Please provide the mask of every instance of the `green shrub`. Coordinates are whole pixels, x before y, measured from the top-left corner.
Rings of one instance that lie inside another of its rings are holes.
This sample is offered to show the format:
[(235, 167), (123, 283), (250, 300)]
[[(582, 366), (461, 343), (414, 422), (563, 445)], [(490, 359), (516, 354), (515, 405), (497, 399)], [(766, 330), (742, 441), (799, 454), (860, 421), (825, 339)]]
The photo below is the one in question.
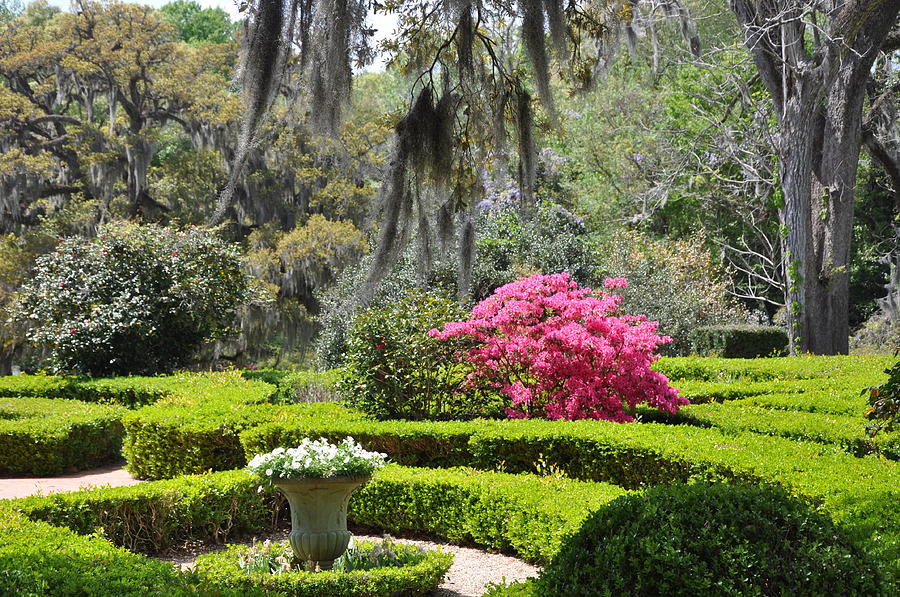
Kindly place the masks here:
[(205, 593), (200, 587), (190, 587), (186, 581), (170, 563), (157, 561), (116, 547), (99, 537), (79, 535), (67, 530), (40, 522), (32, 522), (13, 512), (0, 508), (0, 595), (21, 597), (74, 596), (146, 597), (186, 597)]
[[(396, 595), (423, 596), (431, 594), (442, 581), (452, 563), (452, 554), (435, 551), (419, 553), (414, 546), (395, 544), (393, 548), (405, 563), (401, 565), (376, 567), (370, 569), (345, 572), (324, 571), (320, 572), (294, 571), (276, 573), (266, 572), (249, 572), (241, 568), (240, 562), (250, 554), (252, 548), (247, 546), (229, 546), (226, 550), (202, 555), (197, 560), (197, 573), (207, 586), (236, 589), (245, 594), (258, 594), (271, 592), (281, 595), (296, 597), (392, 597)], [(290, 557), (290, 547), (284, 543), (271, 547)], [(363, 551), (372, 551), (373, 544), (363, 542), (357, 548)]]
[(208, 230), (193, 228), (180, 231), (165, 227), (120, 223), (102, 228), (95, 239), (72, 238), (61, 241), (55, 251), (38, 258), (33, 278), (23, 287), (16, 318), (31, 323), (30, 340), (48, 349), (52, 365), (58, 370), (94, 375), (167, 372), (186, 364), (203, 341), (225, 337), (239, 307), (251, 298), (249, 279), (241, 267), (238, 248), (222, 241)]
[(875, 422), (868, 426), (870, 434), (874, 435), (881, 431), (890, 431), (900, 426), (900, 361), (887, 370), (888, 380), (880, 386), (874, 386), (863, 391), (868, 394), (870, 407), (865, 414), (866, 418)]
[(282, 500), (271, 491), (260, 492), (258, 479), (246, 471), (228, 471), (123, 487), (95, 489), (24, 498), (10, 502), (11, 506), (31, 519), (66, 528), (81, 535), (96, 533), (120, 547), (155, 555), (171, 546), (191, 540), (205, 540), (219, 543), (229, 538), (274, 529)]
[(570, 537), (537, 582), (538, 594), (577, 597), (600, 595), (699, 595), (720, 596), (773, 595), (822, 595), (867, 596), (880, 594), (880, 579), (873, 565), (828, 518), (777, 489), (700, 484), (652, 488), (643, 494), (623, 496), (587, 518), (577, 532)]
[(85, 377), (74, 377), (39, 375), (0, 376), (0, 397), (31, 397), (72, 399), (87, 402), (99, 402), (124, 406), (132, 408), (149, 404), (177, 392), (179, 378), (163, 377), (122, 377), (93, 379)]
[(279, 407), (269, 404), (277, 389), (266, 382), (244, 380), (238, 371), (220, 374), (179, 376), (168, 381), (174, 388), (173, 395), (166, 399), (125, 414), (122, 421), (127, 434), (122, 448), (128, 471), (140, 478), (169, 478), (183, 474), (193, 474), (238, 468), (247, 464), (237, 435), (244, 429), (272, 419)]
[(388, 466), (352, 496), (348, 514), (352, 522), (394, 533), (426, 532), (456, 543), (470, 542), (496, 550), (511, 550), (525, 560), (546, 564), (557, 550), (564, 535), (577, 529), (587, 514), (626, 492), (622, 488), (602, 483), (587, 483), (548, 476), (514, 475), (463, 468), (438, 470)]
[(347, 332), (347, 350), (339, 387), (352, 405), (379, 418), (399, 418), (416, 420), (481, 416), (487, 410), (478, 395), (464, 393), (459, 389), (467, 371), (455, 360), (460, 341), (440, 341), (429, 336), (429, 330), (442, 327), (445, 322), (464, 319), (467, 312), (454, 300), (409, 291), (401, 301), (382, 307), (368, 309), (357, 314)]
[(858, 417), (802, 412), (787, 412), (762, 408), (746, 401), (735, 401), (723, 404), (692, 405), (685, 407), (672, 417), (674, 421), (703, 426), (713, 426), (729, 433), (734, 433), (747, 430), (759, 433), (806, 441), (837, 445), (857, 456), (879, 453), (893, 459), (900, 459), (900, 440), (892, 434), (875, 439), (867, 437)]
[(106, 464), (119, 458), (124, 431), (121, 422), (124, 409), (70, 400), (54, 400), (42, 398), (0, 398), (0, 473), (22, 475), (51, 476)]
[(266, 423), (244, 431), (239, 435), (245, 456), (248, 460), (255, 455), (268, 452), (278, 447), (287, 448), (297, 446), (306, 437), (316, 438), (323, 437), (332, 442), (338, 442), (351, 436), (367, 450), (386, 453), (393, 462), (409, 466), (443, 467), (465, 465), (472, 461), (467, 445), (474, 430), (471, 424), (459, 422), (438, 423), (425, 421), (415, 422), (380, 422), (343, 417), (325, 418), (314, 416), (308, 409), (298, 410), (296, 417), (288, 417), (286, 421)]
[(751, 358), (777, 356), (785, 354), (788, 344), (787, 334), (785, 330), (778, 327), (755, 325), (726, 325), (700, 327), (693, 329), (689, 335), (691, 346), (691, 352), (704, 356), (716, 356), (724, 358)]
[(699, 326), (722, 325), (746, 321), (746, 311), (729, 295), (730, 284), (711, 254), (704, 247), (705, 239), (701, 237), (678, 241), (655, 240), (634, 230), (616, 234), (599, 248), (600, 261), (599, 268), (606, 277), (624, 277), (629, 281), (628, 288), (619, 292), (623, 297), (622, 312), (646, 314), (649, 320), (659, 321), (659, 334), (673, 337), (673, 342), (661, 348), (663, 354), (688, 354), (690, 349), (689, 332)]
[(269, 401), (276, 403), (285, 404), (336, 401), (340, 399), (337, 389), (339, 378), (339, 370), (315, 371), (310, 370), (298, 371), (288, 371), (269, 369), (262, 370), (245, 370), (241, 372), (245, 379), (262, 381), (278, 387), (277, 393)]

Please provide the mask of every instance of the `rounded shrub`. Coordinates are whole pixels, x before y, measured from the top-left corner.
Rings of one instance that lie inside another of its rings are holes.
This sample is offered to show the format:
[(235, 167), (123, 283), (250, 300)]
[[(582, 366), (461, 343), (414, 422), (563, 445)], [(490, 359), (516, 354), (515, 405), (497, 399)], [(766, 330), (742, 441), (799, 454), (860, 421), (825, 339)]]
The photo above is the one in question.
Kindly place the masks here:
[(599, 595), (716, 595), (879, 595), (879, 577), (869, 562), (832, 521), (779, 489), (720, 485), (698, 484), (656, 487), (644, 493), (622, 496), (588, 517), (578, 532), (569, 537), (539, 580), (537, 594), (580, 597)]
[(250, 298), (249, 279), (242, 269), (237, 247), (226, 243), (207, 230), (196, 228), (181, 230), (165, 227), (120, 223), (102, 228), (96, 239), (70, 238), (61, 241), (55, 251), (38, 258), (33, 279), (24, 286), (16, 317), (31, 324), (29, 339), (48, 350), (54, 369), (97, 376), (167, 372), (184, 365), (205, 340), (225, 337), (240, 305)]
[[(462, 393), (460, 388), (467, 371), (457, 363), (456, 354), (461, 342), (444, 342), (430, 336), (428, 331), (465, 315), (465, 310), (454, 300), (411, 290), (400, 299), (391, 304), (362, 311), (353, 320), (348, 331), (346, 359), (339, 384), (342, 392), (354, 407), (381, 418), (398, 418), (416, 420), (467, 417), (489, 414), (491, 409), (481, 402), (475, 393)], [(500, 412), (498, 404), (493, 412)]]

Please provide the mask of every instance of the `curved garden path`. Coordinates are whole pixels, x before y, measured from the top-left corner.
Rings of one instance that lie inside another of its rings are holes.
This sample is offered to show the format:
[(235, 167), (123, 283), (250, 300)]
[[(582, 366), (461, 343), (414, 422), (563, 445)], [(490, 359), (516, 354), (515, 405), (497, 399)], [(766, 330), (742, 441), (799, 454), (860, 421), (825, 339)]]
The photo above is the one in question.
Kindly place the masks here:
[(0, 477), (0, 499), (8, 499), (24, 497), (37, 494), (44, 494), (106, 486), (122, 486), (139, 484), (141, 481), (132, 477), (125, 469), (117, 465), (112, 465), (105, 467), (56, 477), (40, 478), (12, 478)]

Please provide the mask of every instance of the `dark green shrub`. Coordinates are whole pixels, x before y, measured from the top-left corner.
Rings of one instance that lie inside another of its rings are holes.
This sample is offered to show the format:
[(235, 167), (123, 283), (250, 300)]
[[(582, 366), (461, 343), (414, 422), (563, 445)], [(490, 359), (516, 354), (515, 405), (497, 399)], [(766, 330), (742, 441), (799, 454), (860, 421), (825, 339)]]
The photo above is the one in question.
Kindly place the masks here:
[(237, 247), (224, 242), (205, 229), (193, 228), (180, 231), (171, 228), (121, 223), (104, 227), (95, 239), (71, 238), (61, 241), (56, 250), (37, 259), (33, 278), (24, 286), (16, 317), (33, 325), (28, 338), (49, 350), (52, 365), (58, 370), (95, 375), (167, 372), (185, 364), (205, 340), (225, 337), (239, 307), (251, 298), (248, 279), (241, 266)]
[(873, 386), (864, 391), (869, 397), (869, 408), (865, 414), (866, 418), (873, 422), (868, 427), (870, 435), (874, 435), (881, 431), (891, 431), (900, 425), (900, 361), (887, 370), (888, 380), (880, 386)]
[(538, 594), (566, 597), (649, 595), (733, 596), (762, 595), (817, 595), (868, 596), (880, 594), (879, 576), (869, 561), (829, 519), (778, 489), (699, 484), (654, 488), (641, 495), (623, 496), (587, 518), (579, 530), (565, 541), (562, 548), (538, 580)]
[(22, 475), (51, 476), (106, 464), (119, 458), (124, 433), (121, 421), (124, 409), (70, 400), (54, 400), (42, 398), (0, 398), (0, 473)]
[(467, 372), (455, 359), (460, 342), (444, 342), (431, 337), (427, 332), (442, 327), (445, 322), (463, 319), (466, 311), (454, 300), (411, 291), (401, 300), (384, 307), (372, 308), (357, 314), (348, 331), (345, 364), (341, 371), (340, 388), (351, 404), (363, 411), (381, 418), (428, 419), (467, 417), (493, 413), (477, 393), (464, 393), (460, 388)]
[[(197, 572), (206, 586), (238, 589), (244, 594), (266, 594), (270, 592), (293, 597), (393, 597), (397, 595), (422, 596), (430, 595), (442, 581), (452, 563), (452, 554), (436, 551), (418, 552), (414, 546), (395, 544), (393, 548), (405, 563), (401, 565), (376, 567), (371, 569), (336, 572), (328, 571), (317, 572), (293, 571), (276, 573), (268, 572), (250, 572), (243, 570), (239, 562), (250, 554), (251, 548), (247, 546), (230, 546), (225, 550), (200, 556), (197, 561)], [(285, 544), (275, 544), (270, 549), (279, 551), (284, 556), (291, 557), (290, 547)], [(364, 542), (358, 545), (361, 551), (371, 551), (373, 544)]]
[(695, 329), (690, 332), (691, 351), (702, 356), (716, 356), (724, 358), (751, 358), (777, 356), (785, 354), (788, 344), (787, 334), (783, 328), (768, 326), (746, 325), (727, 325), (700, 327)]

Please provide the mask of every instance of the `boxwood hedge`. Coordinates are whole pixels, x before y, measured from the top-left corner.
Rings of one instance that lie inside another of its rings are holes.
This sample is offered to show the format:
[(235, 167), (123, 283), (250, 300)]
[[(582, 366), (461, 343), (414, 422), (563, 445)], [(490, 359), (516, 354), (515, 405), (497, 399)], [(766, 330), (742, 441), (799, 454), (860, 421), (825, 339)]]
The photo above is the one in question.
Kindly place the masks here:
[(124, 409), (72, 400), (54, 400), (42, 398), (0, 398), (0, 473), (22, 475), (51, 476), (105, 464), (118, 458), (124, 433), (121, 421)]
[[(224, 541), (238, 535), (246, 536), (273, 528), (285, 513), (283, 501), (269, 491), (258, 491), (258, 480), (245, 471), (231, 471), (116, 488), (105, 488), (0, 502), (0, 575), (25, 595), (151, 595), (218, 594), (221, 579), (176, 575), (173, 567), (121, 549), (126, 546), (152, 554), (186, 540)], [(574, 531), (589, 513), (627, 492), (615, 486), (528, 475), (514, 475), (462, 469), (450, 470), (420, 469), (392, 465), (381, 470), (351, 500), (349, 518), (355, 524), (396, 532), (417, 532), (514, 552), (526, 559), (546, 564), (558, 549), (563, 536)], [(244, 587), (234, 592), (241, 595), (256, 594)]]
[[(398, 544), (392, 548), (399, 552), (406, 552), (405, 558), (411, 561), (405, 565), (376, 567), (371, 569), (342, 572), (323, 571), (319, 572), (295, 571), (277, 573), (247, 572), (239, 566), (239, 562), (249, 551), (249, 547), (241, 545), (231, 546), (225, 550), (199, 556), (197, 563), (197, 573), (210, 586), (238, 590), (244, 594), (266, 593), (289, 597), (394, 597), (398, 595), (417, 597), (431, 595), (441, 582), (452, 564), (453, 554), (433, 550), (418, 554), (412, 546)], [(362, 543), (358, 547), (364, 550), (371, 549), (372, 544)]]

